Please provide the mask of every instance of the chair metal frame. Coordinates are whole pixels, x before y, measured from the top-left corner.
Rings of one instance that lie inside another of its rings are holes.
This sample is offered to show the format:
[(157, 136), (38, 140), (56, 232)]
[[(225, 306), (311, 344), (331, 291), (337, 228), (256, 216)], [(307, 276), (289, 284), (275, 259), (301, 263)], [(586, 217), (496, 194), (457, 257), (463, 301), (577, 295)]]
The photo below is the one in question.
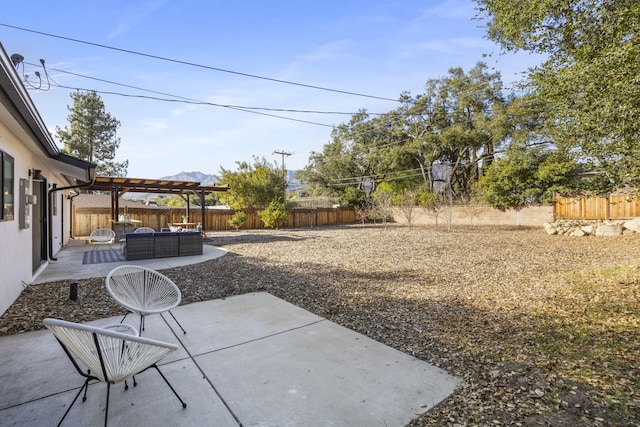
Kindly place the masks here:
[(181, 304), (181, 293), (177, 285), (166, 276), (152, 269), (134, 265), (122, 265), (111, 270), (105, 280), (106, 289), (110, 296), (120, 305), (129, 310), (120, 322), (123, 323), (130, 311), (140, 316), (140, 334), (145, 329), (145, 316), (152, 314), (159, 314), (164, 319), (163, 312), (168, 312), (185, 335), (185, 330), (170, 310)]
[[(110, 385), (125, 381), (133, 376), (134, 388), (137, 384), (134, 376), (152, 368), (157, 371), (181, 403), (183, 408), (188, 407), (157, 366), (157, 362), (173, 351), (178, 349), (177, 345), (120, 332), (116, 329), (107, 329), (55, 319), (47, 318), (42, 322), (54, 335), (69, 358), (78, 373), (85, 378), (84, 383), (76, 395), (58, 424), (60, 426), (81, 394), (84, 392), (82, 402), (86, 401), (89, 382), (95, 380), (106, 383), (107, 387), (105, 418), (104, 427), (108, 424)], [(79, 366), (78, 359), (88, 368), (86, 372)]]

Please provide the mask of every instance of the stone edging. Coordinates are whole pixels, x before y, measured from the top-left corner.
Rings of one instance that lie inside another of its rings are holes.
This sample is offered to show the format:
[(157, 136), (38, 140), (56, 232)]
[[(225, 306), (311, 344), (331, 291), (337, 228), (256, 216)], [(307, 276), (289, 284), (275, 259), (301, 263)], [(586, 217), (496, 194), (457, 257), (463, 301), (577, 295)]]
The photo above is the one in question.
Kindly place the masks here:
[(635, 218), (630, 220), (616, 220), (612, 221), (592, 220), (558, 220), (552, 223), (544, 223), (543, 226), (548, 235), (573, 236), (577, 237), (588, 236), (614, 236), (632, 234), (640, 232), (640, 218)]

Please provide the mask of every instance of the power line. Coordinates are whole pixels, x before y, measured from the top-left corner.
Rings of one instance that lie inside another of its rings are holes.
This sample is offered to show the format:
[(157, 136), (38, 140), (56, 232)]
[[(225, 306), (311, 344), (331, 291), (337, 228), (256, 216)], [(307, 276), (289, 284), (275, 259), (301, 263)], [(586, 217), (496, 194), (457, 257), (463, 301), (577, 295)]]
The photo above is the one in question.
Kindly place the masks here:
[[(416, 177), (423, 177), (422, 168), (414, 168), (398, 171), (394, 171), (386, 172), (370, 175), (354, 176), (329, 180), (328, 184), (334, 187), (340, 187), (354, 185), (361, 183), (365, 179), (374, 179), (382, 177), (385, 177), (384, 181), (393, 181)], [(495, 149), (491, 155), (473, 160), (468, 163), (464, 164), (464, 166), (478, 165), (481, 162), (487, 160), (497, 160), (502, 154), (506, 153), (506, 147), (503, 149)], [(554, 144), (550, 141), (541, 141), (527, 144), (527, 148), (548, 145)], [(448, 161), (443, 161), (445, 162), (433, 163), (451, 167), (454, 162)], [(345, 156), (347, 154), (340, 156), (331, 156), (329, 159)], [(372, 147), (372, 149), (384, 147)], [(388, 175), (399, 175), (395, 177)], [(409, 174), (407, 175), (400, 175), (402, 174)]]
[[(312, 110), (292, 109), (246, 106), (227, 104), (221, 104), (204, 101), (145, 88), (95, 77), (85, 75), (55, 68), (47, 67), (46, 69), (83, 78), (133, 89), (167, 96), (180, 99), (188, 103), (240, 109), (298, 113), (323, 114), (332, 115), (353, 115), (358, 113), (348, 112)], [(162, 101), (176, 101), (171, 99), (148, 97), (140, 95), (128, 94), (120, 94), (123, 96), (137, 97)], [(21, 63), (38, 67), (38, 64), (24, 61)], [(56, 87), (69, 88), (62, 85), (54, 81)], [(384, 113), (374, 113), (368, 112), (369, 115), (384, 115)], [(111, 92), (102, 92), (100, 93), (118, 94)], [(89, 89), (90, 90), (98, 92), (97, 90)]]
[(239, 107), (221, 105), (200, 101), (192, 101), (176, 99), (172, 99), (153, 97), (151, 96), (126, 94), (122, 93), (75, 87), (66, 86), (55, 83), (52, 86), (73, 90), (84, 91), (89, 91), (101, 94), (113, 95), (127, 97), (133, 97), (137, 98), (150, 99), (158, 101), (173, 102), (201, 105), (207, 105), (236, 110), (259, 115), (287, 120), (320, 126), (334, 128), (334, 126), (332, 125), (322, 123), (299, 119), (256, 111), (246, 109)]
[[(347, 187), (355, 185), (362, 183), (363, 180), (368, 179), (372, 179), (375, 177), (369, 176), (364, 176), (360, 177), (354, 177), (352, 182), (339, 182), (329, 181), (328, 184), (333, 187)], [(415, 173), (410, 175), (393, 177), (385, 178), (384, 182), (396, 181), (401, 180), (418, 177), (422, 177), (422, 173)]]
[[(141, 95), (126, 94), (117, 92), (105, 91), (63, 85), (56, 82), (48, 73), (43, 60), (40, 61), (45, 71), (48, 87), (52, 86), (79, 91), (91, 91), (97, 93), (127, 97), (131, 97), (168, 102), (177, 102), (200, 105), (208, 105), (232, 109), (249, 113), (287, 120), (333, 128), (335, 126), (322, 123), (271, 114), (245, 109), (241, 107), (218, 104), (195, 100), (188, 98), (136, 87), (134, 86), (121, 84), (119, 85), (174, 97), (182, 99), (173, 99), (163, 98)], [(31, 84), (28, 80), (28, 77), (25, 73), (23, 76), (25, 81), (33, 89), (40, 89)], [(118, 85), (119, 83), (112, 82), (101, 79), (96, 79), (106, 82)], [(37, 71), (36, 74), (40, 80), (40, 84), (42, 84), (42, 78)], [(81, 74), (69, 73), (84, 77)], [(36, 64), (27, 63), (31, 66)], [(87, 76), (87, 78), (92, 78)]]
[(126, 53), (150, 58), (200, 68), (263, 80), (313, 89), (362, 97), (398, 102), (400, 100), (390, 98), (353, 92), (300, 83), (240, 72), (234, 71), (206, 65), (180, 60), (165, 57), (101, 44), (77, 39), (21, 27), (0, 23), (1, 26), (32, 33), (74, 42), (102, 48)]

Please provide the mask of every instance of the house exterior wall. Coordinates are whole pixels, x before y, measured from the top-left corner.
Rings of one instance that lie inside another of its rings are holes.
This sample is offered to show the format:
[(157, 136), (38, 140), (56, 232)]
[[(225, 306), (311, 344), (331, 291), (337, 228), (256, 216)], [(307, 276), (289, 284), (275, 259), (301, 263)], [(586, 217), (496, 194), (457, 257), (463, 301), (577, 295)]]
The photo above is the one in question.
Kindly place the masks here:
[[(19, 215), (19, 182), (21, 178), (30, 179), (30, 188), (33, 189), (33, 182), (29, 174), (29, 169), (38, 169), (42, 171), (42, 175), (47, 181), (48, 188), (54, 183), (61, 187), (65, 185), (63, 179), (56, 170), (51, 169), (50, 162), (43, 162), (40, 154), (29, 150), (23, 140), (27, 135), (14, 135), (4, 123), (0, 122), (0, 149), (14, 158), (14, 220), (0, 221), (0, 240), (2, 247), (0, 258), (0, 270), (2, 274), (0, 280), (0, 314), (4, 313), (20, 294), (23, 289), (34, 280), (47, 264), (46, 260), (34, 272), (33, 257), (33, 227), (21, 229)], [(70, 223), (69, 203), (64, 196), (64, 192), (54, 192), (57, 202), (56, 215), (51, 216), (51, 251), (54, 256), (68, 240), (69, 236), (68, 228)], [(49, 239), (48, 222), (43, 230), (46, 239)], [(66, 231), (61, 229), (64, 221)], [(31, 212), (31, 205), (26, 208)], [(44, 203), (43, 199), (37, 203)]]
[(14, 220), (0, 221), (0, 239), (3, 243), (2, 255), (0, 257), (0, 269), (3, 273), (0, 282), (0, 313), (4, 312), (19, 295), (25, 285), (33, 281), (32, 262), (32, 228), (20, 230), (19, 225), (19, 210), (18, 206), (19, 186), (19, 178), (28, 176), (28, 165), (31, 160), (30, 154), (8, 130), (4, 125), (0, 123), (0, 149), (14, 158), (14, 216)]
[[(62, 153), (56, 145), (35, 106), (15, 67), (23, 58), (18, 55), (11, 59), (0, 42), (0, 147), (4, 160), (13, 159), (13, 173), (2, 177), (3, 186), (13, 190), (13, 199), (0, 192), (4, 204), (0, 213), (0, 240), (1, 244), (0, 259), (0, 315), (15, 301), (23, 289), (35, 279), (64, 244), (69, 234), (62, 229), (63, 216), (68, 222), (69, 209), (65, 210), (63, 204), (57, 203), (55, 215), (50, 215), (51, 211), (47, 196), (54, 186), (64, 192), (76, 187), (92, 182), (95, 176), (95, 164)], [(39, 199), (29, 198), (29, 202), (38, 204), (26, 204), (23, 182), (29, 182), (27, 195), (36, 195)], [(25, 208), (31, 219), (28, 226), (23, 223)], [(64, 194), (58, 194), (56, 198), (58, 202), (64, 201)], [(13, 204), (13, 218), (11, 218), (11, 204)], [(2, 168), (6, 166), (3, 161)]]

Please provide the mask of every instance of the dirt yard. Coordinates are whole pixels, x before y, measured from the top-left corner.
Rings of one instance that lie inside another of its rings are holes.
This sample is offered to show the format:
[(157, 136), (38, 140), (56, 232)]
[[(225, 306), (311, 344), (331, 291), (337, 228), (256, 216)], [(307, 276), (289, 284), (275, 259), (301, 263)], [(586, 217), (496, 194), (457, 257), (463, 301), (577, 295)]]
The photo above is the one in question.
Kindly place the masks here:
[[(207, 243), (226, 248), (230, 254), (212, 261), (163, 271), (181, 287), (185, 303), (256, 291), (267, 292), (444, 369), (464, 380), (456, 392), (434, 409), (415, 419), (411, 426), (451, 425), (640, 426), (640, 235), (572, 238), (547, 235), (542, 228), (492, 227), (457, 227), (448, 233), (443, 227), (356, 226), (293, 230), (255, 230), (208, 233)], [(69, 302), (67, 281), (30, 286), (0, 319), (0, 336), (41, 328), (42, 317), (57, 317), (80, 322), (122, 313), (105, 292), (102, 278), (80, 281), (80, 302)]]

